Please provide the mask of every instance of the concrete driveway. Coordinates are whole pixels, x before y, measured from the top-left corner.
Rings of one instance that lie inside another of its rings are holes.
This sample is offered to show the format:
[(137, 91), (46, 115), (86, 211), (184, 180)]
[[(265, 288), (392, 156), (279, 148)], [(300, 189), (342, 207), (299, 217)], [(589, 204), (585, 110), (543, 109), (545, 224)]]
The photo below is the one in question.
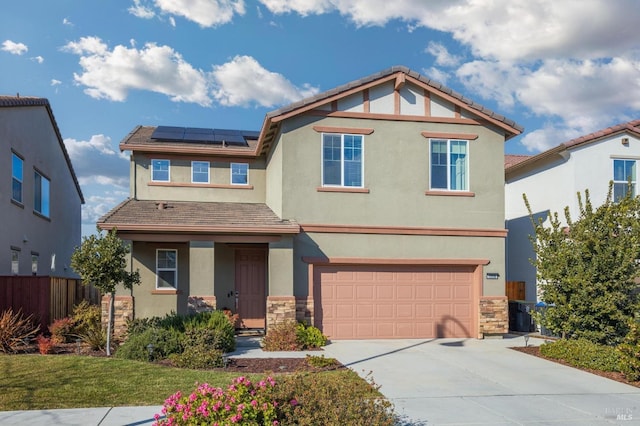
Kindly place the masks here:
[[(509, 349), (513, 347), (525, 345), (524, 337), (478, 340), (474, 339), (390, 340), (342, 341), (333, 342), (325, 348), (325, 356), (334, 357), (364, 377), (370, 372), (382, 393), (393, 402), (405, 425), (581, 425), (640, 424), (640, 389)], [(531, 338), (528, 344), (538, 344), (542, 341)]]

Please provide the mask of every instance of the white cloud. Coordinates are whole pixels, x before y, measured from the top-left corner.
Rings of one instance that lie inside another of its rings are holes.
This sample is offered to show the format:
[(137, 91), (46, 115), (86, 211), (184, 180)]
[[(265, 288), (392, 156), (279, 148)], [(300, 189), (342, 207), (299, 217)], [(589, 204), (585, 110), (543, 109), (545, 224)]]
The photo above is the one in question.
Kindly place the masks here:
[(449, 78), (449, 73), (438, 68), (434, 67), (430, 67), (429, 69), (423, 69), (422, 73), (427, 77), (440, 83), (446, 85)]
[(128, 197), (128, 191), (115, 191), (108, 190), (100, 193), (101, 195), (93, 194), (85, 198), (85, 205), (82, 206), (81, 219), (83, 225), (91, 227), (90, 232), (95, 231), (95, 225), (97, 221), (119, 203)]
[(175, 28), (176, 26), (176, 22), (174, 17), (172, 16), (169, 17), (169, 22), (171, 26)]
[(245, 11), (244, 0), (155, 0), (155, 4), (162, 12), (183, 17), (198, 24), (202, 27), (213, 27), (231, 22), (235, 14), (244, 15)]
[(42, 64), (44, 62), (44, 58), (41, 56), (35, 56), (37, 57), (33, 57), (30, 59), (40, 64)]
[(134, 4), (128, 8), (128, 12), (133, 15), (139, 18), (146, 19), (150, 19), (154, 17), (155, 13), (152, 8), (147, 6), (143, 4), (142, 0), (134, 0)]
[(124, 101), (127, 97), (130, 90), (146, 90), (167, 95), (174, 102), (190, 102), (209, 107), (211, 100), (207, 94), (207, 82), (204, 73), (186, 62), (181, 55), (170, 47), (147, 43), (141, 49), (131, 48), (121, 45), (115, 46), (112, 50), (98, 37), (83, 37), (78, 41), (69, 43), (62, 49), (80, 55), (80, 64), (83, 70), (80, 74), (74, 73), (74, 79), (77, 84), (86, 86), (85, 93), (94, 98)]
[(521, 83), (522, 75), (526, 70), (514, 65), (490, 61), (475, 60), (461, 65), (455, 73), (458, 78), (468, 90), (474, 92), (485, 99), (495, 100), (502, 108), (511, 109), (516, 103), (516, 92)]
[(428, 45), (425, 51), (435, 57), (436, 63), (437, 65), (446, 66), (452, 67), (458, 65), (461, 61), (461, 57), (456, 55), (452, 55), (448, 50), (443, 44), (431, 41)]
[(71, 26), (75, 26), (74, 25), (69, 19), (65, 17), (63, 20), (63, 25)]
[(96, 184), (116, 186), (123, 188), (128, 188), (129, 171), (129, 159), (124, 153), (120, 153), (112, 144), (111, 138), (100, 134), (91, 136), (89, 141), (78, 140), (70, 138), (64, 139), (65, 145), (70, 157), (75, 172), (79, 182), (82, 186)]
[(52, 79), (50, 85), (52, 86), (56, 86), (61, 84), (62, 82), (60, 80)]
[(259, 64), (252, 56), (236, 56), (228, 63), (214, 67), (212, 74), (215, 86), (213, 93), (216, 100), (221, 104), (227, 106), (247, 106), (253, 103), (266, 107), (293, 102), (318, 93), (318, 89), (306, 84), (301, 87), (297, 87), (280, 74), (268, 71)]
[(6, 40), (2, 43), (2, 47), (0, 50), (1, 50), (17, 55), (21, 55), (27, 52), (28, 48), (25, 44), (21, 43), (17, 43), (10, 40)]
[(555, 124), (547, 123), (544, 127), (527, 133), (522, 139), (520, 143), (530, 152), (540, 152), (556, 146), (562, 143), (591, 132), (597, 129), (593, 128), (571, 128), (567, 127), (563, 124)]

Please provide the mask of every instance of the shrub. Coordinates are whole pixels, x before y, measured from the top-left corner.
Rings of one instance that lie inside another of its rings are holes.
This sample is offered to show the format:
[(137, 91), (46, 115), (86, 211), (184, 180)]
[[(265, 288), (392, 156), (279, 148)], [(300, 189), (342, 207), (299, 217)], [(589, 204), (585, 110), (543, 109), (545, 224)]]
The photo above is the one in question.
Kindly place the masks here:
[(268, 330), (267, 335), (262, 340), (262, 346), (264, 351), (294, 351), (301, 350), (303, 346), (299, 341), (297, 335), (297, 325), (295, 321), (291, 320), (292, 321), (285, 321), (277, 324)]
[(297, 324), (296, 333), (298, 341), (305, 348), (319, 348), (326, 345), (327, 341), (327, 337), (317, 328), (313, 326), (309, 326), (302, 322)]
[(541, 345), (540, 350), (541, 354), (548, 357), (556, 359), (561, 359), (573, 366), (583, 368), (605, 371), (620, 371), (620, 356), (614, 347), (597, 344), (585, 339), (578, 339), (572, 340), (566, 339), (562, 339), (557, 341)]
[[(224, 352), (232, 352), (235, 348), (235, 328), (230, 319), (222, 310), (204, 312), (191, 316), (185, 318), (185, 334), (191, 333), (192, 338), (202, 338), (202, 343), (211, 346)], [(199, 333), (200, 337), (196, 337)]]
[(317, 356), (307, 355), (306, 360), (307, 364), (313, 367), (320, 368), (324, 368), (338, 365), (338, 361), (334, 358), (325, 358), (325, 355)]
[(179, 368), (198, 369), (220, 368), (224, 367), (224, 363), (221, 351), (204, 345), (193, 345), (189, 346), (186, 346), (183, 352), (179, 354), (172, 354), (169, 357), (173, 365)]
[(92, 305), (84, 300), (74, 307), (72, 316), (71, 318), (73, 322), (73, 334), (82, 335), (86, 333), (89, 329), (102, 328), (101, 323), (101, 308), (96, 305)]
[(617, 348), (620, 355), (620, 370), (630, 382), (640, 380), (640, 323), (637, 321), (632, 321), (629, 327), (630, 331), (629, 332), (623, 341)]
[(51, 338), (55, 344), (68, 343), (72, 341), (74, 326), (73, 320), (68, 317), (64, 317), (56, 320), (48, 327), (51, 334)]
[(361, 426), (378, 425), (393, 425), (397, 423), (393, 410), (393, 405), (378, 392), (378, 386), (369, 378), (364, 383), (355, 372), (349, 371), (346, 375), (305, 373), (283, 376), (278, 378), (278, 385), (273, 389), (272, 398), (278, 401), (295, 401), (295, 404), (284, 404), (283, 410), (282, 424), (292, 424), (304, 426), (319, 425), (333, 426), (352, 425)]
[[(184, 350), (181, 342), (182, 338), (180, 331), (171, 329), (171, 330), (159, 328), (149, 328), (140, 333), (129, 335), (125, 342), (118, 348), (115, 355), (119, 358), (142, 361), (152, 361), (164, 359), (168, 357), (172, 354), (179, 354)], [(154, 346), (150, 354), (148, 348), (150, 344)]]
[(169, 397), (165, 402), (161, 413), (167, 417), (161, 420), (157, 413), (155, 417), (157, 425), (176, 425), (215, 424), (278, 425), (278, 421), (280, 404), (269, 398), (269, 390), (276, 385), (274, 379), (268, 378), (258, 383), (254, 383), (244, 377), (238, 377), (232, 381), (231, 385), (225, 390), (204, 384), (198, 386), (196, 390), (189, 395), (185, 397), (179, 392)]
[(55, 345), (54, 339), (46, 337), (45, 336), (41, 334), (36, 339), (38, 345), (39, 353), (43, 355), (49, 354), (53, 353)]
[(15, 353), (22, 346), (36, 335), (40, 326), (34, 325), (32, 314), (25, 318), (20, 310), (16, 313), (10, 308), (0, 313), (0, 352), (9, 353)]

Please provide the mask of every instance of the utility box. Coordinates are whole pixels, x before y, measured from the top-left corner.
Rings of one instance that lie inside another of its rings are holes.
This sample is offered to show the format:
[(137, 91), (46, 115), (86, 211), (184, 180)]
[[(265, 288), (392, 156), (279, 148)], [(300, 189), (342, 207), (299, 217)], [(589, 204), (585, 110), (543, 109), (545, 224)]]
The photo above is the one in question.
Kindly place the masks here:
[(530, 332), (535, 331), (535, 326), (531, 314), (534, 304), (534, 303), (521, 300), (517, 300), (513, 301), (509, 301), (509, 329), (513, 331), (522, 332)]

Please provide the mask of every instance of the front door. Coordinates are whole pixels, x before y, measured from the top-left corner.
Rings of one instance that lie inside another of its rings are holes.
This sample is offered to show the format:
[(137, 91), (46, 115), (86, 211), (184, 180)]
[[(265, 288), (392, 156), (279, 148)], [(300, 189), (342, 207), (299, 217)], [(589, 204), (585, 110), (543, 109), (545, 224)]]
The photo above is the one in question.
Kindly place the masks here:
[(261, 249), (237, 249), (235, 256), (235, 287), (237, 304), (236, 311), (239, 316), (239, 325), (243, 328), (265, 328), (266, 322), (266, 251)]

